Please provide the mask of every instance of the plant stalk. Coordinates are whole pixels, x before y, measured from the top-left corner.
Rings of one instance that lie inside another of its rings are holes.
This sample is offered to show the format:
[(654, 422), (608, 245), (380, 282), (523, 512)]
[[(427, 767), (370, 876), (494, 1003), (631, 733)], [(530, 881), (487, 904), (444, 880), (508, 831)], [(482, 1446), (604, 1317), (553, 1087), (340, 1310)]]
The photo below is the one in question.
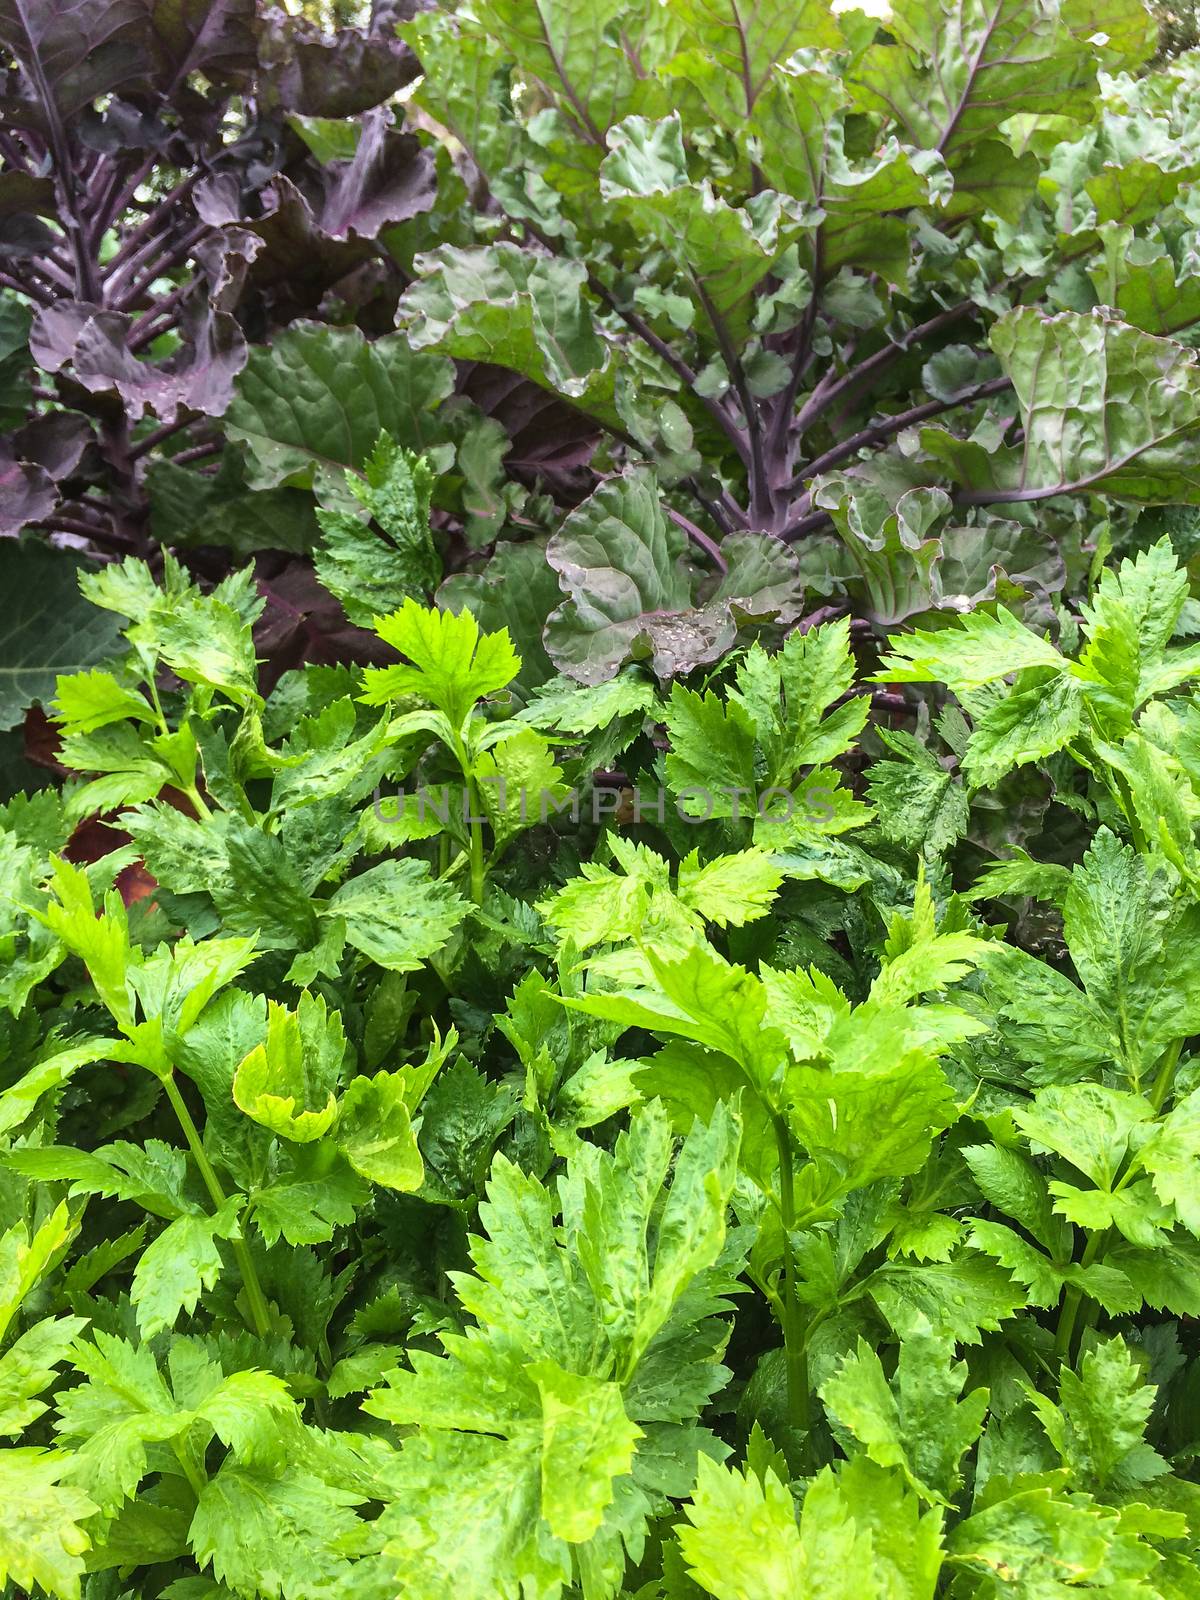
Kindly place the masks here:
[(810, 1421), (807, 1353), (804, 1346), (796, 1289), (796, 1270), (792, 1239), (795, 1222), (792, 1143), (785, 1117), (776, 1113), (772, 1117), (778, 1151), (780, 1174), (780, 1215), (784, 1235), (783, 1250), (783, 1293), (781, 1303), (789, 1418), (793, 1426), (806, 1432)]
[[(219, 1210), (228, 1199), (203, 1147), (199, 1132), (171, 1074), (162, 1079), (169, 1100), (174, 1110), (203, 1181), (215, 1207)], [(265, 1297), (244, 1237), (231, 1241), (246, 1292), (255, 1329), (260, 1337), (270, 1336), (271, 1320)]]
[(1179, 1039), (1167, 1047), (1160, 1059), (1159, 1068), (1149, 1098), (1156, 1115), (1161, 1112), (1172, 1086), (1182, 1047), (1183, 1040)]
[[(1064, 1363), (1069, 1361), (1071, 1344), (1083, 1294), (1079, 1286), (1072, 1284), (1066, 1290), (1055, 1334), (1055, 1352)], [(1106, 1231), (1092, 1235), (1081, 1259), (1081, 1266), (1086, 1267), (1093, 1263), (1104, 1243)]]
[(485, 876), (483, 825), (478, 813), (479, 795), (474, 779), (468, 776), (466, 780), (466, 790), (468, 799), (470, 846), (469, 853), (470, 875), (470, 890), (472, 902), (478, 906), (483, 904)]

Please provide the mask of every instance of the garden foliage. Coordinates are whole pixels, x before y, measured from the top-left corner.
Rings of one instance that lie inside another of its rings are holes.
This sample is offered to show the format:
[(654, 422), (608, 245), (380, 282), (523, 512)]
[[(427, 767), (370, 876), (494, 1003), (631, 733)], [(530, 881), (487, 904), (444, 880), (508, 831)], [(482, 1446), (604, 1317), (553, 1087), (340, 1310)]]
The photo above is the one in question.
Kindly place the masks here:
[(0, 711), (42, 768), (0, 811), (0, 1583), (60, 1600), (1196, 1600), (1200, 1593), (1200, 655), (1192, 504), (1200, 503), (1195, 62), (1148, 72), (1155, 30), (1130, 0), (900, 0), (887, 23), (822, 5), (499, 0), (371, 17), (334, 33), (246, 0), (1, 0), (0, 576), (13, 593)]
[[(161, 583), (132, 558), (84, 578), (87, 600), (116, 614), (125, 642), (106, 667), (60, 676), (52, 708), (71, 779), (4, 808), (3, 1130), (5, 1519), (0, 1558), (11, 1583), (75, 1595), (632, 1597), (1194, 1595), (1200, 1492), (1192, 1482), (1200, 1237), (1196, 1071), (1187, 1041), (1200, 1030), (1197, 649), (1177, 636), (1189, 584), (1165, 540), (1105, 573), (1059, 646), (1001, 609), (893, 638), (879, 675), (953, 692), (925, 735), (869, 728), (844, 619), (739, 654), (703, 690), (658, 688), (636, 667), (595, 688), (558, 678), (527, 694), (509, 634), (408, 600), (373, 623), (392, 665), (301, 668), (263, 694), (250, 631), (260, 604), (247, 571), (203, 595), (169, 557)], [(102, 811), (126, 841), (90, 862), (72, 862), (72, 822)], [(624, 788), (604, 795), (591, 775), (619, 758)], [(857, 782), (856, 757), (876, 738), (887, 746)]]
[[(312, 578), (321, 509), (341, 516), (381, 429), (436, 465), (435, 558), (401, 576), (419, 599), (445, 581), (520, 636), (528, 674), (554, 667), (588, 683), (647, 657), (664, 678), (718, 661), (748, 621), (787, 624), (822, 601), (846, 605), (876, 628), (1001, 597), (1042, 615), (1080, 580), (1097, 538), (1120, 544), (1145, 504), (1194, 502), (1200, 387), (1190, 340), (1200, 312), (1193, 180), (1200, 167), (1192, 58), (1149, 73), (1156, 28), (1137, 0), (906, 3), (887, 24), (813, 0), (799, 6), (490, 4), (418, 12), (377, 1), (368, 24), (331, 33), (250, 0), (174, 5), (2, 1), (0, 39), (9, 56), (0, 196), (0, 352), (4, 534), (30, 529), (25, 546), (4, 545), (5, 573), (38, 593), (0, 702), (6, 724), (104, 640), (73, 654), (56, 623), (71, 606), (75, 575), (35, 546), (37, 532), (89, 554), (189, 549), (212, 581), (252, 553), (269, 602), (258, 638), (282, 669), (304, 660), (369, 659), (369, 639)], [(390, 557), (378, 525), (363, 534), (360, 568)]]

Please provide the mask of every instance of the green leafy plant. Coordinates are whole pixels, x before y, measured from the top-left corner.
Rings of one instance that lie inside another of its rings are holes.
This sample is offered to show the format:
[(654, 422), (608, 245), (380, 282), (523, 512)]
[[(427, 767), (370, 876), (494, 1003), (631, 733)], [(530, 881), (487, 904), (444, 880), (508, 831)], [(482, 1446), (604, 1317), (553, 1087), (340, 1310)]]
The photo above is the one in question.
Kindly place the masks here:
[[(1116, 529), (1132, 520), (1125, 506), (1194, 499), (1195, 359), (1185, 347), (1199, 311), (1186, 183), (1195, 159), (1188, 65), (1165, 77), (1129, 77), (1154, 49), (1155, 27), (1139, 3), (1079, 9), (1056, 5), (898, 5), (886, 21), (816, 3), (778, 13), (681, 2), (621, 9), (492, 5), (423, 14), (402, 29), (425, 68), (415, 99), (454, 137), (491, 202), (474, 243), (447, 242), (423, 255), (398, 317), (416, 349), (502, 364), (581, 408), (608, 434), (616, 461), (654, 466), (665, 516), (700, 561), (733, 570), (746, 531), (768, 533), (797, 550), (803, 582), (884, 624), (1019, 592), (1044, 612), (1090, 537), (1086, 497), (1103, 497)], [(669, 585), (661, 531), (628, 512), (602, 535), (653, 610), (690, 611), (686, 593), (655, 599), (646, 572)], [(567, 548), (575, 543), (572, 517), (550, 547), (571, 596)], [(704, 652), (704, 615), (687, 618), (695, 651)]]
[[(0, 1275), (0, 1570), (9, 1586), (69, 1600), (304, 1600), (682, 1600), (812, 1594), (883, 1600), (1179, 1600), (1197, 1592), (1200, 1546), (1195, 1399), (1200, 1378), (1198, 701), (1193, 580), (1166, 536), (1087, 576), (1086, 597), (1042, 616), (995, 601), (876, 642), (846, 616), (801, 621), (780, 639), (731, 599), (693, 595), (715, 628), (753, 628), (726, 655), (660, 684), (673, 636), (660, 615), (604, 611), (606, 591), (574, 578), (587, 682), (517, 648), (487, 577), (454, 574), (431, 606), (437, 490), (430, 465), (370, 423), (360, 470), (322, 480), (322, 566), (373, 660), (273, 673), (255, 645), (262, 599), (250, 568), (201, 584), (170, 554), (86, 571), (83, 596), (107, 620), (100, 659), (59, 675), (49, 705), (62, 781), (0, 806)], [(646, 471), (613, 476), (577, 508), (571, 569), (599, 572), (611, 516), (663, 514)]]

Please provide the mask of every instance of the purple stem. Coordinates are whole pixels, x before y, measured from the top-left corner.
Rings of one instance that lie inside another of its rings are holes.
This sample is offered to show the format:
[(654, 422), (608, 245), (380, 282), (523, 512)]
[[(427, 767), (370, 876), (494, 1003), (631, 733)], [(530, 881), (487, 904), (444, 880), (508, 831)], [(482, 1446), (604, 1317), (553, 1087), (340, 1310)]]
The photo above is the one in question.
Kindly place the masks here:
[(693, 522), (681, 513), (670, 507), (666, 507), (666, 513), (687, 535), (696, 545), (708, 555), (723, 576), (728, 572), (728, 566), (716, 542)]
[(1002, 376), (974, 386), (946, 400), (930, 400), (864, 428), (812, 460), (788, 487), (793, 491), (800, 488), (805, 481), (853, 456), (858, 450), (880, 444), (890, 437), (906, 428), (952, 409), (966, 405), (1011, 387), (1011, 379)]

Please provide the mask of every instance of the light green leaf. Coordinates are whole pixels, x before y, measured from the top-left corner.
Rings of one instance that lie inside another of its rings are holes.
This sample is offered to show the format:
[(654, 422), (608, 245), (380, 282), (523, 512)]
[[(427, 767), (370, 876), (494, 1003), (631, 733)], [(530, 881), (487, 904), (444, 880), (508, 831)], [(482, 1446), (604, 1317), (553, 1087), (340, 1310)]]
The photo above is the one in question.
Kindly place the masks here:
[(364, 1177), (384, 1187), (405, 1193), (419, 1189), (424, 1179), (424, 1167), (412, 1127), (403, 1074), (380, 1072), (371, 1077), (354, 1078), (344, 1092), (338, 1110), (337, 1143), (354, 1169)]
[(292, 1464), (277, 1476), (227, 1463), (203, 1487), (188, 1536), (199, 1567), (212, 1569), (214, 1577), (236, 1592), (250, 1592), (275, 1600), (304, 1600), (316, 1587), (349, 1582), (351, 1566), (341, 1547), (360, 1527), (352, 1508), (361, 1497), (352, 1491), (332, 1485)]
[(743, 926), (768, 914), (783, 881), (783, 874), (765, 851), (753, 849), (714, 858), (701, 866), (698, 851), (694, 850), (679, 864), (678, 894), (681, 901), (717, 927)]
[(1138, 1164), (1149, 1174), (1156, 1194), (1166, 1204), (1173, 1205), (1181, 1223), (1192, 1233), (1200, 1235), (1200, 1091), (1194, 1091), (1179, 1102), (1138, 1150)]
[[(679, 1541), (692, 1579), (718, 1600), (745, 1600), (749, 1595), (801, 1595), (808, 1565), (790, 1491), (770, 1469), (761, 1482), (754, 1474), (725, 1468), (702, 1456), (699, 1465), (699, 1478), (690, 1504), (685, 1508), (688, 1522), (678, 1527)], [(844, 1556), (854, 1555), (862, 1572), (863, 1543), (851, 1527), (843, 1527)], [(826, 1590), (831, 1599), (836, 1591)]]
[(741, 705), (754, 722), (758, 743), (767, 757), (766, 787), (790, 784), (801, 767), (827, 764), (848, 750), (865, 724), (870, 706), (866, 697), (855, 697), (831, 713), (828, 708), (850, 691), (856, 671), (849, 644), (849, 623), (843, 619), (803, 632), (791, 632), (779, 654), (769, 655), (756, 642), (739, 662), (729, 699)]
[(216, 1239), (232, 1237), (238, 1227), (238, 1210), (243, 1197), (234, 1195), (216, 1215), (185, 1214), (172, 1221), (142, 1253), (133, 1276), (130, 1293), (142, 1335), (148, 1339), (161, 1330), (173, 1328), (181, 1311), (193, 1312), (203, 1292), (213, 1287), (223, 1266)]
[(327, 1013), (325, 1001), (305, 991), (295, 1012), (269, 1001), (266, 1039), (243, 1058), (234, 1075), (232, 1092), (235, 1103), (247, 1115), (282, 1138), (303, 1143), (323, 1137), (338, 1114), (334, 1095), (347, 1045), (338, 1011)]
[(28, 1591), (35, 1584), (60, 1600), (79, 1600), (81, 1575), (91, 1540), (81, 1526), (97, 1509), (84, 1493), (60, 1482), (70, 1467), (70, 1457), (64, 1452), (31, 1448), (0, 1449), (0, 1498), (6, 1510), (0, 1528), (0, 1578)]
[(1023, 625), (1011, 612), (1000, 607), (994, 616), (979, 610), (952, 626), (933, 632), (918, 629), (909, 634), (890, 637), (891, 654), (885, 657), (874, 681), (887, 682), (941, 682), (960, 695), (1030, 667), (1048, 667), (1065, 672), (1066, 663), (1052, 644)]
[(964, 1363), (953, 1364), (953, 1340), (946, 1334), (933, 1332), (925, 1319), (918, 1315), (902, 1337), (896, 1374), (889, 1385), (877, 1352), (862, 1339), (821, 1391), (827, 1410), (881, 1468), (900, 1468), (909, 1484), (922, 1498), (936, 1504), (949, 1505), (961, 1481), (960, 1460), (980, 1436), (989, 1399), (988, 1391), (979, 1387), (959, 1399), (968, 1374)]
[(1062, 750), (1079, 732), (1083, 715), (1083, 695), (1075, 678), (1058, 674), (1026, 686), (1022, 677), (1013, 691), (993, 703), (975, 720), (963, 761), (964, 774), (974, 789), (995, 786), (1009, 771)]
[(411, 665), (370, 668), (364, 675), (363, 702), (379, 706), (404, 695), (417, 695), (443, 712), (457, 732), (476, 701), (506, 687), (516, 677), (521, 664), (506, 630), (482, 635), (473, 614), (426, 609), (410, 599), (391, 615), (376, 619), (375, 630), (386, 643), (408, 658)]
[(1146, 1483), (1169, 1472), (1167, 1462), (1143, 1439), (1155, 1400), (1155, 1385), (1146, 1383), (1136, 1362), (1122, 1338), (1115, 1337), (1102, 1341), (1083, 1355), (1078, 1375), (1067, 1366), (1060, 1372), (1059, 1404), (1031, 1389), (1030, 1398), (1045, 1430), (1076, 1486), (1122, 1502)]
[(23, 1303), (40, 1281), (65, 1254), (70, 1243), (78, 1231), (79, 1221), (62, 1202), (35, 1228), (18, 1221), (0, 1237), (0, 1339), (5, 1334)]
[(69, 1080), (80, 1067), (106, 1059), (110, 1049), (116, 1047), (116, 1040), (92, 1039), (53, 1052), (38, 1062), (10, 1087), (0, 1094), (0, 1133), (8, 1133), (32, 1115), (42, 1097)]
[(441, 577), (441, 563), (434, 548), (429, 522), (430, 503), (435, 479), (428, 461), (402, 448), (388, 434), (381, 434), (363, 468), (364, 478), (347, 473), (346, 484), (368, 514), (366, 521), (351, 512), (318, 510), (317, 514), (323, 541), (313, 560), (320, 582), (341, 601), (351, 623), (370, 628), (375, 617), (395, 611), (407, 597), (424, 597), (433, 591)]
[(55, 1367), (68, 1356), (75, 1338), (87, 1323), (80, 1317), (52, 1317), (33, 1324), (22, 1333), (0, 1358), (0, 1433), (11, 1436), (18, 1435), (48, 1409), (49, 1402), (37, 1398), (56, 1377)]
[(583, 1543), (595, 1535), (614, 1496), (613, 1480), (630, 1472), (636, 1443), (644, 1433), (627, 1418), (618, 1384), (566, 1371), (550, 1360), (534, 1363), (526, 1369), (541, 1396), (543, 1433), (541, 1458), (542, 1516), (553, 1535), (572, 1543)]

